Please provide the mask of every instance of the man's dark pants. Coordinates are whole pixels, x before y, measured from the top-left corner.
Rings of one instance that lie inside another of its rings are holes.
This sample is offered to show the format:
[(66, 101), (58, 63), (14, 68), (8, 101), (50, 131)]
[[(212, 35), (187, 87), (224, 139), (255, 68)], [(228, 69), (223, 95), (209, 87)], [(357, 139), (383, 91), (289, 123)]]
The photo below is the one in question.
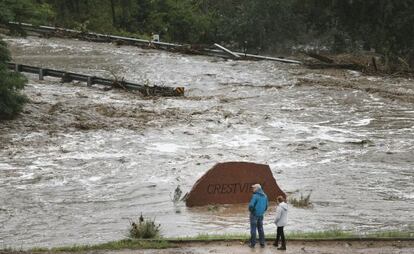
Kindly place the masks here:
[(255, 246), (256, 242), (256, 227), (259, 235), (259, 239), (260, 245), (264, 246), (265, 242), (265, 237), (263, 227), (263, 216), (255, 216), (254, 214), (250, 213), (250, 230), (251, 235), (250, 244), (251, 246)]

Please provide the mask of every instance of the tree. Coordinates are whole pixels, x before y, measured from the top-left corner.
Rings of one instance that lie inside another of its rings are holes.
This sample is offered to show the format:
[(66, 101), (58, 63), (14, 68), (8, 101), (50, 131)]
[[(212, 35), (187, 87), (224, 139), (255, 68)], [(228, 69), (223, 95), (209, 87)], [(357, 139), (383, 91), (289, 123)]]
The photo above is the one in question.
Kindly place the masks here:
[(36, 24), (44, 24), (48, 22), (54, 15), (51, 6), (46, 3), (42, 1), (26, 0), (17, 0), (19, 1), (11, 0), (0, 0), (0, 23), (5, 24), (10, 21), (21, 22), (26, 22)]
[(408, 59), (414, 65), (414, 15), (414, 0), (401, 0), (397, 1), (383, 0), (232, 0), (219, 1), (215, 0), (17, 0), (0, 0), (0, 22), (9, 21), (42, 22), (65, 27), (107, 33), (146, 35), (157, 33), (161, 35), (162, 40), (192, 43), (210, 43), (215, 42), (227, 44), (232, 48), (244, 49), (246, 45), (253, 54), (266, 50), (274, 52), (280, 49), (289, 49), (293, 45), (311, 45), (317, 43), (338, 52), (358, 49), (362, 46), (366, 49), (373, 49), (389, 58), (397, 56)]
[[(19, 73), (9, 71), (7, 67), (7, 62), (11, 60), (10, 53), (5, 42), (0, 37), (0, 119), (10, 119), (16, 116), (22, 109), (27, 99), (21, 92), (27, 80), (24, 76)], [(0, 23), (6, 24), (10, 21), (20, 22), (43, 23), (51, 13), (49, 6), (41, 1), (23, 0), (16, 1), (10, 0), (0, 0)]]
[(6, 62), (10, 60), (10, 55), (5, 42), (0, 39), (0, 119), (10, 119), (16, 116), (22, 109), (24, 104), (28, 100), (25, 96), (20, 93), (20, 90), (23, 89), (26, 82), (26, 78), (19, 73), (11, 72), (7, 69)]

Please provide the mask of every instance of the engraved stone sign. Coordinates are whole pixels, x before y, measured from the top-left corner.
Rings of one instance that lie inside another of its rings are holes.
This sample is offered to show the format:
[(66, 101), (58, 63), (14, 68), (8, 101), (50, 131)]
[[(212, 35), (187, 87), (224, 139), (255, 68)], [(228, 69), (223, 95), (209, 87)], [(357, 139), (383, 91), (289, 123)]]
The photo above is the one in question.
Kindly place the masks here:
[(186, 206), (201, 206), (211, 204), (224, 204), (245, 203), (249, 203), (252, 193), (251, 185), (258, 183), (261, 184), (264, 191), (267, 194), (269, 201), (276, 201), (277, 196), (282, 196), (286, 198), (286, 194), (279, 188), (268, 165), (244, 162), (228, 162), (217, 164), (203, 175), (194, 185), (192, 189), (188, 194), (186, 198)]

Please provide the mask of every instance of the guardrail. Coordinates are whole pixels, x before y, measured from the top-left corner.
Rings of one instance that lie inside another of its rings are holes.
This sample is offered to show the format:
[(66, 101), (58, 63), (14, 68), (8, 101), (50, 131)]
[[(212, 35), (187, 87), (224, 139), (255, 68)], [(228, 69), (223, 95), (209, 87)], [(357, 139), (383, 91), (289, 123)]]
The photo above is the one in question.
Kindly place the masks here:
[(152, 86), (142, 85), (122, 80), (117, 80), (107, 79), (99, 77), (89, 75), (81, 74), (59, 70), (44, 68), (14, 63), (8, 63), (8, 68), (17, 72), (23, 72), (28, 73), (35, 74), (39, 75), (39, 80), (43, 80), (47, 76), (55, 77), (60, 78), (62, 82), (68, 82), (75, 81), (86, 82), (87, 86), (90, 87), (95, 84), (133, 90), (137, 90), (138, 91), (145, 96), (164, 96), (168, 97), (177, 96), (184, 96), (184, 87), (178, 87)]
[(291, 64), (303, 64), (300, 61), (282, 58), (257, 55), (238, 52), (233, 52), (230, 54), (225, 49), (218, 50), (214, 48), (193, 46), (188, 44), (179, 44), (163, 42), (120, 36), (103, 34), (56, 27), (48, 26), (36, 26), (31, 24), (14, 22), (8, 22), (8, 26), (0, 23), (0, 25), (8, 30), (9, 26), (14, 26), (27, 31), (50, 36), (55, 36), (76, 38), (84, 40), (99, 42), (112, 42), (143, 47), (153, 47), (160, 49), (183, 53), (187, 53), (204, 55), (220, 57), (228, 59), (233, 59), (264, 60), (281, 62)]
[(132, 42), (143, 45), (152, 45), (169, 48), (170, 47), (180, 47), (184, 46), (180, 44), (169, 43), (135, 38), (104, 34), (91, 32), (87, 32), (71, 29), (61, 28), (49, 26), (37, 26), (27, 23), (9, 22), (9, 25), (16, 26), (25, 30), (38, 33), (65, 33), (69, 35), (76, 36), (82, 35), (83, 36), (89, 36), (99, 40), (116, 41), (127, 41)]

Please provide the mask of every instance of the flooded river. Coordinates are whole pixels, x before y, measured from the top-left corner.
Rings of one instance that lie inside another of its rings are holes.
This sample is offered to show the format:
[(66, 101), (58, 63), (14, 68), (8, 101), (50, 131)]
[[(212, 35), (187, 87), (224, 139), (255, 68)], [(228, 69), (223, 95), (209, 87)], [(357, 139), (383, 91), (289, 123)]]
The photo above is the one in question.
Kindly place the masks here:
[[(311, 193), (312, 209), (300, 209), (291, 207), (287, 232), (339, 229), (362, 233), (385, 230), (414, 231), (414, 81), (400, 78), (389, 79), (364, 76), (356, 72), (307, 70), (302, 67), (271, 62), (234, 61), (202, 56), (193, 56), (129, 47), (61, 39), (8, 38), (15, 62), (117, 78), (151, 85), (184, 86), (187, 94), (182, 98), (143, 98), (138, 95), (120, 90), (107, 91), (77, 83), (63, 84), (52, 77), (40, 82), (35, 75), (28, 75), (29, 82), (25, 91), (31, 101), (17, 120), (0, 123), (0, 247), (45, 247), (78, 244), (92, 244), (125, 238), (130, 221), (142, 214), (159, 222), (164, 236), (193, 236), (202, 233), (248, 233), (248, 216), (246, 205), (230, 205), (212, 209), (207, 207), (187, 208), (183, 203), (173, 204), (172, 199), (174, 189), (179, 185), (184, 192), (189, 191), (196, 180), (217, 162), (246, 161), (269, 164), (280, 187), (291, 196)], [(265, 220), (265, 232), (274, 232), (273, 217), (276, 209), (272, 206)]]

